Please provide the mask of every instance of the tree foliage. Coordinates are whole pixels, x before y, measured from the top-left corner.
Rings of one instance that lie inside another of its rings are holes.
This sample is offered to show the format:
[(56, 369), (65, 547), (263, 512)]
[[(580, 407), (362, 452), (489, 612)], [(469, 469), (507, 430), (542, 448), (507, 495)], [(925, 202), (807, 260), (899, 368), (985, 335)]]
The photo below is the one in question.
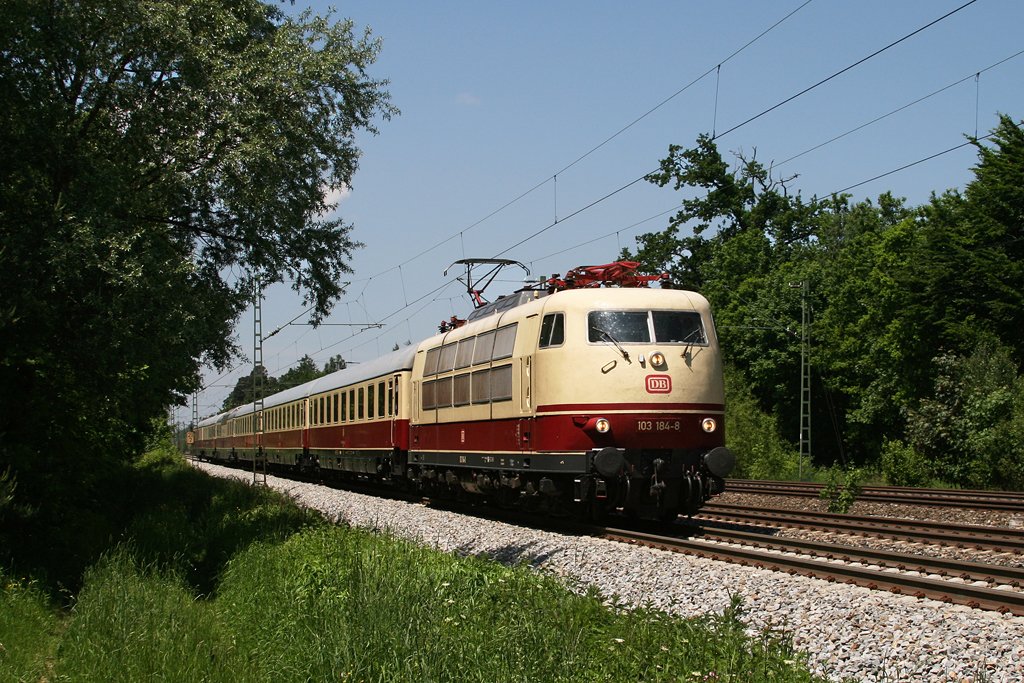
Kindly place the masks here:
[(224, 401), (220, 410), (225, 411), (244, 404), (251, 403), (255, 400), (254, 387), (254, 376), (259, 376), (263, 395), (267, 396), (305, 383), (326, 375), (347, 368), (347, 363), (341, 355), (334, 355), (325, 364), (321, 371), (309, 355), (304, 355), (296, 364), (279, 377), (272, 377), (264, 366), (259, 366), (248, 374), (239, 378), (231, 392)]
[[(746, 382), (762, 417), (754, 421), (745, 394), (741, 394), (743, 422), (736, 437), (756, 447), (746, 468), (753, 474), (764, 457), (763, 446), (782, 433), (794, 442), (799, 425), (801, 282), (810, 282), (812, 386), (814, 450), (819, 466), (832, 463), (881, 465), (896, 478), (985, 486), (1020, 486), (1010, 434), (1020, 433), (1015, 416), (1024, 411), (1024, 401), (1013, 380), (1024, 358), (1024, 264), (1024, 127), (1003, 116), (988, 143), (976, 142), (978, 161), (965, 192), (945, 191), (918, 208), (889, 193), (853, 204), (847, 196), (804, 200), (754, 158), (738, 153), (731, 169), (711, 139), (703, 135), (692, 150), (673, 145), (651, 182), (681, 191), (681, 208), (664, 231), (639, 236), (636, 257), (649, 272), (669, 271), (678, 284), (699, 289), (712, 301), (726, 359)], [(906, 467), (897, 466), (893, 458), (913, 453)], [(985, 369), (998, 359), (1000, 371)]]
[(287, 18), (277, 4), (248, 0), (107, 0), (67, 3), (28, 0), (6, 3), (0, 29), (0, 146), (0, 289), (5, 293), (0, 318), (0, 469), (10, 465), (30, 499), (60, 481), (79, 488), (90, 464), (81, 451), (132, 449), (157, 415), (197, 387), (200, 363), (223, 367), (236, 351), (231, 341), (232, 324), (251, 297), (253, 285), (290, 280), (320, 317), (330, 309), (357, 243), (347, 222), (331, 217), (330, 192), (351, 183), (359, 158), (354, 136), (395, 113), (382, 82), (367, 75), (380, 47), (367, 33), (357, 33), (352, 23), (309, 15)]

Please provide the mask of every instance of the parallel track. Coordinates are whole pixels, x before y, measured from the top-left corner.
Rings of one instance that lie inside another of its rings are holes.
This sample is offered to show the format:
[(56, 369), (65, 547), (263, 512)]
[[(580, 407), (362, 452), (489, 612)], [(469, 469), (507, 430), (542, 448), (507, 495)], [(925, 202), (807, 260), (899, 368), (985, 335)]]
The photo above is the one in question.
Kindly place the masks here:
[[(859, 501), (883, 502), (899, 504), (996, 510), (1024, 513), (1024, 492), (1015, 492), (957, 489), (932, 489), (905, 487), (882, 486), (878, 487), (864, 487), (857, 497)], [(818, 498), (824, 486), (819, 483), (743, 480), (727, 480), (726, 490), (731, 492)]]
[(696, 519), (709, 519), (767, 526), (787, 526), (824, 531), (865, 535), (895, 539), (1018, 553), (1024, 553), (1024, 529), (951, 524), (907, 519), (846, 515), (709, 503), (704, 505)]
[[(891, 571), (824, 559), (780, 554), (781, 547), (773, 551), (728, 545), (707, 540), (681, 538), (627, 529), (607, 528), (603, 535), (610, 539), (746, 565), (783, 571), (788, 573), (857, 585), (876, 590), (887, 590), (893, 593), (933, 599), (983, 609), (1024, 616), (1024, 592), (1007, 588), (994, 588)], [(961, 563), (962, 567), (949, 567), (946, 571), (960, 572), (970, 576), (973, 571), (983, 575), (989, 568), (983, 569), (973, 563)], [(878, 562), (877, 555), (858, 557), (861, 550), (844, 548), (854, 561)], [(1019, 573), (1009, 581), (1021, 580)], [(806, 553), (807, 548), (794, 551)], [(765, 543), (763, 536), (759, 541)], [(994, 579), (999, 582), (1006, 579)]]

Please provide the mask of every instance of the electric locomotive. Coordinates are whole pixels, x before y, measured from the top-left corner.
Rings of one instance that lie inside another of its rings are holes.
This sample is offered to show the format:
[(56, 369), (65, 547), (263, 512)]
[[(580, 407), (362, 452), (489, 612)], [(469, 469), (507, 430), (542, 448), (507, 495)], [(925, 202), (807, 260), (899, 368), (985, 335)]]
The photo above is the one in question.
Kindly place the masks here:
[[(443, 324), (438, 334), (416, 345), (272, 396), (264, 401), (262, 433), (252, 404), (201, 422), (196, 449), (202, 458), (248, 460), (263, 457), (272, 465), (337, 475), (376, 478), (434, 494), (474, 494), (501, 504), (516, 504), (551, 510), (578, 510), (597, 517), (612, 509), (640, 517), (666, 519), (695, 513), (710, 496), (721, 491), (735, 459), (724, 443), (724, 397), (721, 356), (707, 300), (695, 292), (668, 288), (666, 278), (635, 275), (636, 263), (580, 268), (479, 307), (466, 319)], [(467, 263), (467, 288), (480, 300), (468, 277), (474, 261)]]

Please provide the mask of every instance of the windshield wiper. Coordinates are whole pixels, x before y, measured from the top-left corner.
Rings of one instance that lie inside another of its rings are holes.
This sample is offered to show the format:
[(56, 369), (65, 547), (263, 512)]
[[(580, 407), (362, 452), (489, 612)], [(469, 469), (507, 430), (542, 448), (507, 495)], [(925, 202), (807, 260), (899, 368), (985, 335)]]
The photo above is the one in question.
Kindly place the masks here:
[(628, 353), (617, 339), (607, 331), (597, 327), (593, 327), (594, 330), (598, 332), (601, 337), (612, 343), (623, 356), (626, 361), (631, 363), (631, 361)]

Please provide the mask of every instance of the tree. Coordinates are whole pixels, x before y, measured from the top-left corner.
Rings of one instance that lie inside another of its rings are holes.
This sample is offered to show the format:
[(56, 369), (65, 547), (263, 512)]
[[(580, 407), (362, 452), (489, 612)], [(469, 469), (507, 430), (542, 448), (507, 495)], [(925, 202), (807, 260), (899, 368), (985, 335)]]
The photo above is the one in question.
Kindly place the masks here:
[(669, 272), (677, 285), (702, 291), (712, 304), (725, 357), (748, 381), (761, 412), (779, 417), (787, 433), (796, 433), (799, 404), (791, 399), (799, 392), (799, 335), (793, 331), (800, 321), (800, 297), (789, 285), (805, 278), (810, 258), (809, 246), (829, 208), (816, 200), (808, 202), (786, 190), (787, 179), (777, 179), (755, 158), (736, 153), (737, 167), (731, 171), (711, 138), (701, 135), (691, 150), (672, 145), (658, 172), (647, 178), (655, 184), (689, 190), (665, 232), (640, 235), (635, 257), (647, 272)]
[(934, 391), (910, 412), (908, 429), (911, 447), (924, 457), (932, 475), (957, 485), (976, 488), (998, 487), (1018, 489), (1024, 485), (1024, 444), (1021, 440), (1024, 429), (1024, 382), (1008, 348), (992, 340), (980, 342), (970, 355), (962, 357), (946, 351), (933, 360), (937, 369)]
[(239, 378), (231, 393), (225, 398), (220, 411), (225, 412), (235, 407), (253, 403), (255, 399), (254, 387), (255, 383), (255, 377), (259, 377), (263, 395), (267, 396), (279, 390), (279, 381), (270, 375), (265, 367), (260, 365), (248, 374)]
[[(782, 463), (771, 448), (765, 417), (774, 416), (781, 434), (796, 435), (799, 417), (799, 348), (797, 343), (801, 301), (797, 283), (810, 282), (812, 387), (815, 459), (820, 463), (842, 459), (869, 465), (884, 454), (886, 471), (901, 479), (1010, 484), (1013, 458), (1000, 461), (992, 444), (1011, 454), (1012, 435), (1024, 431), (1013, 382), (991, 380), (975, 395), (962, 394), (972, 385), (952, 368), (985, 366), (976, 348), (1009, 348), (1001, 373), (1024, 362), (1024, 338), (1021, 333), (1024, 292), (1024, 127), (1003, 116), (988, 143), (976, 142), (979, 160), (966, 190), (937, 193), (923, 206), (913, 207), (889, 193), (853, 205), (846, 196), (804, 201), (787, 190), (787, 179), (772, 179), (769, 168), (739, 153), (731, 170), (710, 138), (702, 135), (691, 150), (673, 146), (650, 181), (685, 192), (680, 209), (664, 231), (640, 236), (636, 257), (648, 272), (669, 271), (678, 284), (701, 290), (712, 303), (725, 359), (743, 379), (738, 413), (742, 437), (751, 449), (749, 462)], [(969, 441), (966, 432), (953, 439), (958, 424), (992, 424)], [(902, 467), (894, 460), (913, 454), (914, 466)], [(970, 474), (957, 464), (971, 462)]]
[(382, 82), (366, 74), (381, 46), (366, 32), (357, 35), (351, 22), (311, 16), (286, 17), (278, 5), (251, 0), (107, 0), (66, 3), (29, 0), (6, 4), (0, 30), (0, 145), (0, 291), (5, 292), (0, 328), (0, 472), (10, 467), (19, 481), (18, 494), (37, 501), (80, 489), (97, 463), (87, 454), (134, 451), (155, 416), (196, 389), (200, 363), (224, 367), (236, 351), (231, 341), (232, 323), (250, 300), (256, 280), (264, 285), (290, 278), (319, 318), (329, 311), (357, 244), (344, 220), (329, 217), (331, 190), (350, 185), (360, 157), (354, 135), (395, 113)]
[(325, 374), (320, 371), (317, 365), (309, 355), (304, 355), (300, 360), (277, 380), (278, 390), (285, 390), (311, 381)]
[(322, 374), (326, 375), (346, 368), (347, 364), (343, 357), (339, 354), (331, 357), (325, 364)]

